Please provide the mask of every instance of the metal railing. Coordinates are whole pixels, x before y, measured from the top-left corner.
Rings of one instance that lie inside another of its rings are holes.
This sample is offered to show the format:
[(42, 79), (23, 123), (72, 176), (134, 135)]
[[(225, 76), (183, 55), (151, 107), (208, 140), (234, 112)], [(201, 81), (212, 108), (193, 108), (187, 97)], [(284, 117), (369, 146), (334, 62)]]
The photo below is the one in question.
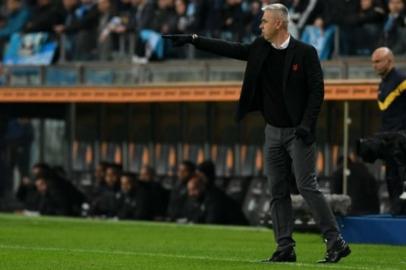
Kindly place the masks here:
[[(5, 74), (5, 84), (11, 86), (65, 86), (70, 85), (74, 86), (89, 85), (133, 85), (151, 83), (184, 82), (207, 82), (230, 81), (242, 81), (245, 67), (245, 62), (225, 59), (218, 59), (216, 60), (172, 60), (161, 62), (153, 62), (145, 64), (126, 64), (111, 62), (87, 62), (67, 63), (48, 66), (7, 66)], [(323, 62), (322, 65), (325, 79), (354, 79), (377, 78), (371, 66), (369, 59), (361, 58), (353, 59), (349, 58), (340, 60)], [(401, 69), (406, 70), (406, 61), (403, 59), (396, 64)]]

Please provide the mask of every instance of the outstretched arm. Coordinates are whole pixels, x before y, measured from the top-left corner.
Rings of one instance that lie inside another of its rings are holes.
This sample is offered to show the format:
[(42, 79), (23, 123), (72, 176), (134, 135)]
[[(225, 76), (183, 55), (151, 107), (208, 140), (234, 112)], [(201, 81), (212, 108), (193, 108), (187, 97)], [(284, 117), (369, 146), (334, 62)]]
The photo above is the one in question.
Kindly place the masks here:
[(171, 40), (174, 46), (182, 46), (187, 43), (192, 44), (198, 49), (206, 51), (211, 52), (218, 55), (239, 60), (248, 61), (249, 51), (250, 45), (236, 42), (229, 42), (217, 39), (213, 39), (209, 38), (201, 37), (195, 34), (183, 34), (181, 35), (162, 35), (163, 38)]

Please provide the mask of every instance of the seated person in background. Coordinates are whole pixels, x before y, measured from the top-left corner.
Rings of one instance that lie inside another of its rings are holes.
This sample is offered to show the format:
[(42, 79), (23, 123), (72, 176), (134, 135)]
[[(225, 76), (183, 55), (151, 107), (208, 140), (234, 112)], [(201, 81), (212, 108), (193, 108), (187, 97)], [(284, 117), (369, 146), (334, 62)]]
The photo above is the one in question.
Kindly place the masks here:
[(37, 178), (44, 177), (50, 180), (51, 174), (51, 169), (49, 165), (45, 163), (37, 163), (32, 166), (31, 171), (31, 178), (26, 177), (22, 177), (21, 182), (18, 188), (16, 193), (16, 197), (22, 205), (25, 210), (33, 211), (37, 211), (38, 207), (38, 197), (37, 190), (35, 182)]
[(204, 223), (205, 219), (205, 213), (206, 215), (204, 202), (205, 196), (205, 188), (203, 180), (195, 174), (188, 182), (187, 185), (187, 198), (184, 207), (184, 214), (187, 222), (192, 223)]
[(95, 169), (92, 181), (92, 185), (88, 195), (90, 201), (91, 201), (102, 193), (106, 188), (106, 184), (105, 180), (106, 170), (109, 165), (109, 163), (104, 161), (100, 161), (97, 165)]
[[(352, 215), (379, 214), (379, 201), (376, 180), (373, 175), (369, 172), (367, 167), (362, 162), (354, 161), (350, 158), (348, 158), (348, 168), (350, 173), (347, 179), (348, 186), (347, 190), (351, 200), (351, 208), (349, 214)], [(331, 194), (343, 194), (343, 157), (339, 157), (337, 170), (333, 173), (331, 185)]]
[(237, 202), (229, 197), (221, 190), (215, 186), (215, 181), (216, 177), (215, 172), (215, 166), (213, 162), (209, 160), (207, 160), (198, 165), (197, 170), (197, 174), (204, 183), (204, 198), (202, 202), (204, 206), (205, 213), (202, 222), (210, 224), (234, 224), (243, 225), (247, 224), (247, 220), (243, 213), (241, 208)]
[(153, 220), (163, 220), (165, 216), (169, 200), (169, 192), (165, 189), (158, 183), (154, 180), (156, 179), (155, 170), (151, 167), (147, 165), (142, 167), (140, 172), (139, 179), (139, 185), (146, 188), (150, 189), (150, 197), (151, 197), (150, 201), (153, 213)]
[(171, 191), (167, 213), (168, 219), (171, 221), (176, 221), (179, 219), (185, 218), (184, 211), (185, 204), (187, 199), (187, 184), (190, 179), (195, 175), (196, 166), (193, 162), (189, 161), (183, 161), (178, 168), (178, 179)]
[(52, 184), (52, 180), (48, 178), (44, 177), (40, 177), (35, 181), (35, 185), (37, 192), (37, 208), (33, 210), (40, 212), (41, 215), (57, 215), (61, 216), (63, 215), (67, 215), (69, 211), (69, 207), (66, 198), (61, 191), (58, 191)]
[(67, 178), (67, 174), (63, 168), (59, 166), (52, 167), (52, 184), (57, 191), (63, 194), (65, 200), (67, 204), (67, 210), (66, 215), (71, 216), (81, 216), (82, 205), (86, 200), (85, 196), (72, 182), (72, 181)]
[(121, 188), (117, 195), (117, 217), (120, 219), (135, 219), (135, 214), (137, 206), (136, 200), (135, 185), (135, 175), (128, 173), (122, 173), (120, 180)]
[(112, 217), (116, 216), (116, 193), (120, 190), (120, 185), (121, 165), (115, 164), (110, 164), (106, 169), (105, 182), (106, 186), (100, 194), (96, 197), (95, 197), (91, 203), (90, 210), (90, 215)]

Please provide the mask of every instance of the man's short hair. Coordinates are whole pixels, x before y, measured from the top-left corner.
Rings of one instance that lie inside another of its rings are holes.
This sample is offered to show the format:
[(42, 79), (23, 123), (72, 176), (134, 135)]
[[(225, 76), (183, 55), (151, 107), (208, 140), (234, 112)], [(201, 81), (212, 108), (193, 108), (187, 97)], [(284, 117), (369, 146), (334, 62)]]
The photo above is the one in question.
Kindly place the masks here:
[(268, 11), (275, 11), (279, 13), (284, 23), (284, 24), (288, 25), (289, 21), (289, 12), (286, 6), (282, 4), (278, 3), (274, 3), (276, 4), (263, 5), (262, 10), (263, 12)]

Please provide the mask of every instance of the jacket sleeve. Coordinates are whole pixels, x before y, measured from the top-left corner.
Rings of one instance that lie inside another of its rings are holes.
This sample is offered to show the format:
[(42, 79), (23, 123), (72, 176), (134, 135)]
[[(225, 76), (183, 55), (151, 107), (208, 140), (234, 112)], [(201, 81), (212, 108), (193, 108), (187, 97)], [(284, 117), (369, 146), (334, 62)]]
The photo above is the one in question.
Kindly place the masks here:
[(308, 100), (307, 104), (302, 121), (301, 125), (307, 127), (312, 130), (315, 126), (318, 116), (320, 112), (322, 103), (324, 98), (324, 83), (322, 70), (316, 49), (314, 47), (310, 47), (311, 49), (306, 53), (304, 61), (305, 61), (305, 72), (307, 88), (309, 92)]
[(245, 44), (234, 42), (229, 42), (217, 39), (212, 39), (199, 36), (196, 41), (193, 42), (196, 48), (202, 50), (206, 51), (222, 56), (239, 60), (246, 61), (248, 60), (250, 46), (249, 44)]

